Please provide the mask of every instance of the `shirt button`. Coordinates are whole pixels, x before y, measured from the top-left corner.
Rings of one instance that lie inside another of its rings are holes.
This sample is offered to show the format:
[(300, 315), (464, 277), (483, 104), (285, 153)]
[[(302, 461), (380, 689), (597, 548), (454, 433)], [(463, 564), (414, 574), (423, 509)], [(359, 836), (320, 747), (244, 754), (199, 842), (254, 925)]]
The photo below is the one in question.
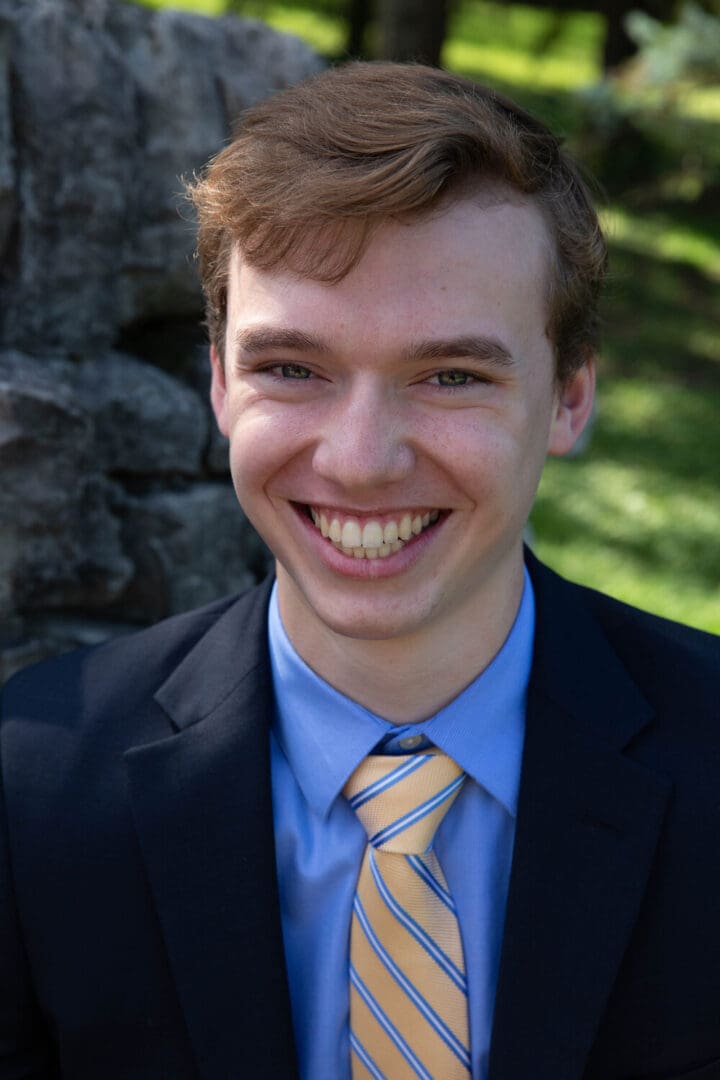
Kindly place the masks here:
[(414, 749), (421, 744), (424, 738), (420, 735), (414, 735), (406, 737), (399, 740), (399, 745), (402, 749), (409, 750)]

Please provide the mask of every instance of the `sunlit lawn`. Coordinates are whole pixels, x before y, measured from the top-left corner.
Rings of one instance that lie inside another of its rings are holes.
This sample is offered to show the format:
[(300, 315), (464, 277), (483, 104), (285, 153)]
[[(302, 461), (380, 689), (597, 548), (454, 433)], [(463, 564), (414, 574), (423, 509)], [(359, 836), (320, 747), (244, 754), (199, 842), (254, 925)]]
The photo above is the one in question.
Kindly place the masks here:
[(605, 343), (601, 359), (597, 417), (589, 446), (582, 456), (548, 463), (533, 517), (537, 552), (562, 573), (650, 610), (720, 633), (720, 238), (710, 224), (704, 230), (681, 215), (631, 214), (614, 208), (604, 215), (611, 239), (611, 278), (605, 308)]
[(720, 633), (720, 497), (718, 493), (718, 463), (720, 459), (720, 390), (700, 391), (677, 384), (630, 378), (606, 378), (599, 396), (598, 416), (590, 448), (580, 457), (549, 462), (533, 516), (536, 552), (568, 576), (648, 609)]
[[(611, 240), (611, 277), (604, 311), (605, 331), (597, 416), (588, 448), (576, 458), (549, 461), (532, 521), (535, 550), (561, 573), (654, 611), (720, 633), (720, 221), (689, 206), (681, 212), (677, 206), (639, 210), (628, 205), (608, 207), (603, 215)], [(446, 66), (506, 90), (537, 111), (562, 132), (570, 135), (579, 112), (574, 92), (598, 79), (603, 23), (598, 15), (578, 14), (560, 18), (545, 10), (514, 5), (465, 0), (453, 21), (443, 57)], [(263, 4), (263, 18), (279, 29), (298, 34), (327, 56), (340, 55), (344, 38), (344, 26), (303, 4)], [(720, 118), (720, 92), (710, 89), (684, 96), (686, 113), (715, 124)], [(174, 6), (214, 14), (225, 9), (222, 0), (175, 0)], [(247, 4), (249, 15), (260, 9)], [(163, 0), (147, 0), (164, 7)]]
[(537, 552), (562, 573), (650, 610), (720, 633), (720, 239), (717, 222), (703, 227), (683, 214), (631, 213), (613, 208), (604, 215), (611, 241), (611, 275), (605, 307), (605, 342), (600, 363), (598, 411), (589, 446), (579, 458), (549, 461), (533, 517)]

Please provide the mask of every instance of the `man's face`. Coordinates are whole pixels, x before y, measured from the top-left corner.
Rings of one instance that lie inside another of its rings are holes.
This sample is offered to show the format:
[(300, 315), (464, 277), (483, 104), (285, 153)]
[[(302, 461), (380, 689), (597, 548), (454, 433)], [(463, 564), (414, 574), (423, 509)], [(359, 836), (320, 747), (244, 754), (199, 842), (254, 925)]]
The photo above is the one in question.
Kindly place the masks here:
[(550, 244), (540, 213), (530, 201), (484, 202), (466, 199), (423, 221), (382, 225), (358, 266), (341, 282), (329, 286), (282, 271), (253, 270), (236, 254), (231, 265), (224, 369), (213, 352), (213, 404), (220, 428), (230, 438), (232, 475), (240, 504), (277, 557), (281, 612), (291, 634), (339, 634), (350, 638), (395, 639), (435, 633), (441, 647), (443, 629), (475, 626), (478, 607), (519, 593), (522, 569), (522, 536), (547, 452), (563, 453), (573, 444), (587, 417), (592, 399), (592, 371), (586, 368), (562, 389), (555, 386), (553, 349), (545, 334)]

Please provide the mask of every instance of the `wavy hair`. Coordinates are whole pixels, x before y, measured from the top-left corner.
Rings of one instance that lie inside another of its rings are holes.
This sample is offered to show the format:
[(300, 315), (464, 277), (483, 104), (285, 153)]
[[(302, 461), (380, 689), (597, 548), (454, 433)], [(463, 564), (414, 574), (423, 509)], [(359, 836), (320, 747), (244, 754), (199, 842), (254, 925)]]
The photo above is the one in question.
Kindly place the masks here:
[(265, 270), (284, 266), (304, 276), (331, 283), (342, 279), (359, 261), (375, 229), (390, 218), (428, 215), (443, 202), (499, 185), (533, 199), (543, 214), (555, 252), (547, 286), (548, 320), (546, 331), (555, 348), (557, 377), (561, 382), (584, 363), (597, 345), (599, 295), (607, 264), (606, 247), (585, 181), (557, 138), (541, 122), (495, 91), (450, 73), (421, 65), (358, 62), (327, 70), (250, 108), (241, 117), (237, 135), (208, 165), (203, 175), (187, 187), (199, 219), (198, 252), (210, 338), (222, 356), (230, 256), (237, 244), (246, 263)]

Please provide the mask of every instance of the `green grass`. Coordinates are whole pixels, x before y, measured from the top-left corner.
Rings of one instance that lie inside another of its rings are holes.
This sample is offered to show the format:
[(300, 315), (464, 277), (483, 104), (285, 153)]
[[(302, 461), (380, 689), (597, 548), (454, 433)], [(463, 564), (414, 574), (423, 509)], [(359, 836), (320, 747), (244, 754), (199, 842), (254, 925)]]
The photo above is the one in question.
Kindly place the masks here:
[(532, 518), (537, 554), (568, 576), (660, 614), (720, 633), (720, 500), (716, 462), (720, 461), (720, 390), (695, 389), (673, 382), (608, 378), (600, 386), (597, 419), (589, 448), (581, 457), (549, 461)]
[[(580, 456), (549, 461), (532, 518), (537, 553), (563, 574), (665, 616), (720, 633), (720, 220), (693, 200), (693, 193), (670, 181), (648, 202), (647, 191), (634, 191), (602, 212), (611, 245), (611, 274), (604, 308), (605, 340), (601, 356), (598, 413), (588, 448)], [(476, 0), (464, 0), (452, 22), (443, 57), (446, 66), (509, 93), (572, 140), (583, 114), (579, 92), (599, 79), (603, 24), (599, 15), (586, 13), (558, 17), (548, 10)], [(263, 19), (279, 29), (299, 35), (327, 57), (342, 53), (344, 25), (317, 12), (309, 4), (262, 4)], [(680, 123), (690, 122), (705, 141), (700, 161), (718, 161), (720, 93), (716, 87), (684, 88), (677, 103), (681, 115), (667, 131), (671, 148)], [(215, 14), (225, 6), (222, 0), (175, 0), (174, 6)], [(257, 14), (259, 7), (248, 5), (247, 14)], [(162, 0), (145, 0), (166, 7)]]
[(548, 462), (533, 518), (538, 554), (565, 575), (667, 617), (720, 633), (720, 288), (720, 222), (686, 206), (642, 212), (611, 207), (603, 215), (610, 241), (611, 275), (604, 308), (605, 340), (601, 359), (597, 417), (589, 447), (581, 457)]

